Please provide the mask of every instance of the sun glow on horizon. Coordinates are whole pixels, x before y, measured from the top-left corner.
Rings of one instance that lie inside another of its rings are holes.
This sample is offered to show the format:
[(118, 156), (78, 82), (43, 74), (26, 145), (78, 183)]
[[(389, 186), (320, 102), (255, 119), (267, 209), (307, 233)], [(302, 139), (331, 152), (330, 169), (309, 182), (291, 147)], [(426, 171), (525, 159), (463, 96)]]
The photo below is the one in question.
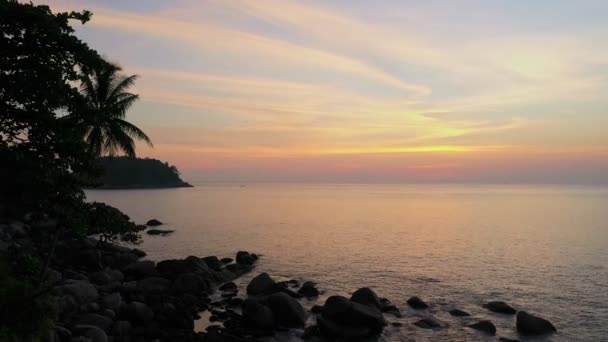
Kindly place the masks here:
[[(164, 159), (184, 169), (204, 170), (209, 179), (246, 175), (259, 179), (290, 178), (339, 179), (344, 176), (358, 179), (439, 180), (551, 181), (608, 183), (608, 118), (605, 91), (608, 87), (608, 44), (608, 24), (596, 14), (608, 9), (608, 3), (554, 1), (533, 3), (506, 3), (492, 0), (484, 3), (409, 3), (388, 1), (378, 5), (332, 1), (252, 1), (236, 0), (202, 2), (185, 0), (169, 3), (155, 0), (135, 5), (91, 0), (76, 3), (66, 0), (53, 0), (49, 3), (54, 10), (90, 9), (94, 14), (91, 22), (77, 29), (78, 35), (108, 57), (121, 62), (126, 71), (142, 76), (135, 87), (142, 99), (129, 113), (129, 119), (150, 133), (156, 149), (140, 148), (140, 155)], [(562, 13), (572, 13), (564, 23)]]

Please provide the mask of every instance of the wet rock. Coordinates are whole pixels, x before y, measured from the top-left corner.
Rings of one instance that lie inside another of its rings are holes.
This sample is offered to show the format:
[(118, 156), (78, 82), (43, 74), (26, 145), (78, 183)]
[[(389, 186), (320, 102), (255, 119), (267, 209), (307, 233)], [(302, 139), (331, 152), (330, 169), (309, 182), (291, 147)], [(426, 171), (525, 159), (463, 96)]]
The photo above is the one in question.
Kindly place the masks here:
[(202, 261), (206, 263), (208, 267), (216, 271), (221, 271), (222, 267), (222, 264), (219, 259), (215, 256), (210, 256), (202, 258)]
[(423, 300), (416, 296), (413, 296), (407, 300), (408, 305), (413, 308), (419, 310), (428, 308), (428, 304), (423, 301)]
[(309, 281), (308, 281), (303, 284), (302, 285), (298, 291), (298, 295), (299, 294), (305, 297), (310, 298), (318, 297), (319, 293), (318, 289), (315, 287), (316, 283)]
[(365, 287), (359, 289), (353, 293), (350, 299), (351, 301), (355, 302), (371, 307), (381, 310), (382, 309), (382, 305), (376, 293), (369, 288)]
[(324, 305), (322, 314), (316, 318), (321, 332), (325, 335), (331, 338), (354, 339), (358, 339), (367, 337), (378, 334), (381, 332), (386, 323), (379, 310), (356, 302), (353, 302), (346, 298), (341, 296), (333, 296), (328, 298)]
[(459, 309), (453, 309), (448, 312), (453, 316), (460, 317), (466, 316), (470, 316), (471, 315), (467, 312)]
[(239, 264), (247, 265), (248, 266), (253, 265), (258, 258), (255, 254), (250, 254), (249, 252), (243, 251), (238, 251), (236, 255), (236, 262)]
[(146, 260), (144, 261), (137, 261), (125, 267), (123, 271), (124, 274), (138, 279), (141, 278), (154, 276), (158, 275), (158, 272), (153, 261)]
[(149, 235), (158, 235), (165, 236), (170, 234), (174, 232), (174, 230), (170, 230), (154, 229), (150, 229), (145, 232)]
[(506, 303), (502, 301), (492, 301), (483, 305), (483, 307), (493, 312), (507, 314), (515, 314), (517, 311), (512, 307)]
[(225, 283), (219, 287), (219, 290), (222, 291), (233, 291), (237, 290), (237, 285), (233, 282), (227, 282), (229, 283)]
[(225, 257), (227, 258), (223, 258), (219, 260), (224, 264), (228, 264), (232, 262), (233, 262), (233, 258)]
[(492, 336), (496, 334), (496, 327), (491, 321), (485, 320), (469, 325), (470, 328), (483, 332)]
[(243, 316), (242, 314), (243, 323), (247, 329), (255, 331), (259, 331), (266, 332), (273, 330), (275, 323), (273, 311), (268, 307), (255, 300), (248, 299), (243, 302)]
[(145, 223), (147, 224), (145, 225), (150, 226), (159, 226), (163, 224), (162, 222), (156, 219), (151, 219)]
[(516, 326), (519, 333), (523, 335), (538, 335), (556, 332), (557, 330), (552, 323), (545, 319), (528, 313), (524, 311), (520, 311), (517, 315), (516, 320)]
[(442, 326), (441, 325), (438, 321), (433, 318), (424, 318), (412, 323), (415, 325), (421, 328), (426, 329), (434, 329), (439, 328)]
[(400, 311), (396, 306), (392, 305), (382, 306), (382, 312), (388, 314), (392, 315), (398, 318), (401, 318), (402, 316), (401, 312)]
[(264, 272), (253, 278), (250, 282), (247, 287), (247, 294), (255, 296), (265, 295), (269, 295), (273, 293), (277, 292), (281, 290), (280, 285), (277, 284), (268, 274)]
[(505, 337), (499, 337), (498, 341), (499, 340), (501, 342), (521, 342), (521, 341), (517, 339), (513, 339)]
[(308, 315), (299, 302), (294, 299), (290, 296), (282, 292), (271, 294), (268, 298), (268, 305), (272, 311), (275, 318), (275, 322), (280, 326), (290, 328), (299, 328), (303, 327), (308, 317)]

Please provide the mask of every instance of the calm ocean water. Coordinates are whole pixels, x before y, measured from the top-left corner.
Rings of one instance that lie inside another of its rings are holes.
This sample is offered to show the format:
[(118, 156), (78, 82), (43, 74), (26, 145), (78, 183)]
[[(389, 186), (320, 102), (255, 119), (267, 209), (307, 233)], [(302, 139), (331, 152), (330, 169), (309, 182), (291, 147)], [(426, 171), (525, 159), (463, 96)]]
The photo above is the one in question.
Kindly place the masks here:
[[(484, 337), (464, 326), (480, 319), (491, 319), (498, 328), (497, 336), (516, 337), (514, 318), (488, 312), (479, 305), (490, 300), (504, 300), (519, 309), (538, 314), (552, 321), (559, 331), (545, 341), (608, 341), (608, 188), (546, 186), (285, 184), (209, 185), (201, 184), (194, 188), (151, 190), (104, 190), (86, 191), (89, 200), (106, 202), (123, 210), (139, 223), (156, 217), (177, 231), (168, 237), (146, 237), (142, 247), (153, 260), (210, 255), (233, 256), (237, 250), (249, 250), (263, 255), (256, 271), (239, 281), (244, 284), (253, 275), (265, 270), (274, 277), (316, 281), (325, 294), (317, 301), (322, 304), (327, 295), (339, 294), (348, 295), (359, 287), (368, 286), (397, 305), (405, 315), (402, 319), (386, 318), (404, 323), (400, 328), (386, 327), (383, 341), (436, 341), (498, 340)], [(436, 332), (421, 329), (410, 324), (425, 315), (432, 315), (450, 326)], [(431, 304), (431, 309), (424, 313), (414, 312), (404, 303), (411, 295), (418, 295)], [(471, 319), (453, 318), (446, 312), (455, 306), (472, 313)]]

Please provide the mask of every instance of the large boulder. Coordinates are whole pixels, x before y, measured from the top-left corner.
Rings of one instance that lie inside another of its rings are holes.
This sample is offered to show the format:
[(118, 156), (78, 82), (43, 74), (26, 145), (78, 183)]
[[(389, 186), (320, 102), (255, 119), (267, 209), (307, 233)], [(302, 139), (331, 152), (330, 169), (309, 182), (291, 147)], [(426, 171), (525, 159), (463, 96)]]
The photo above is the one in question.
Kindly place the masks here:
[(386, 324), (380, 310), (353, 301), (341, 296), (332, 296), (327, 299), (323, 308), (322, 313), (317, 319), (319, 327), (321, 332), (331, 338), (354, 339), (358, 339), (363, 338), (380, 333)]
[(273, 313), (277, 325), (288, 328), (303, 328), (308, 317), (306, 312), (300, 303), (286, 293), (280, 292), (272, 294), (268, 298), (268, 304)]
[(186, 273), (179, 276), (173, 283), (171, 288), (174, 293), (184, 293), (199, 294), (203, 292), (208, 290), (210, 286), (209, 282), (204, 279), (201, 275), (194, 273)]
[(412, 296), (414, 297), (410, 297), (407, 301), (408, 305), (413, 308), (419, 310), (428, 308), (428, 304), (418, 297), (416, 296)]
[(243, 251), (238, 251), (236, 255), (236, 262), (243, 265), (250, 266), (254, 264), (257, 259), (257, 255), (256, 257), (255, 254), (250, 254), (249, 252)]
[(493, 312), (505, 314), (515, 314), (517, 311), (512, 307), (506, 303), (502, 301), (492, 301), (483, 305), (483, 307)]
[(524, 311), (517, 312), (516, 321), (516, 325), (518, 332), (524, 335), (538, 335), (556, 332), (557, 330), (553, 324), (547, 320), (543, 318), (530, 314)]
[(62, 294), (71, 296), (77, 300), (79, 304), (85, 304), (96, 300), (99, 296), (98, 292), (94, 285), (89, 282), (85, 281), (76, 281), (57, 287), (57, 288)]
[(276, 292), (280, 292), (281, 288), (268, 274), (264, 272), (253, 278), (250, 282), (247, 287), (247, 294), (255, 296), (265, 295), (269, 295)]
[(145, 223), (147, 224), (145, 225), (150, 226), (159, 226), (163, 224), (162, 222), (156, 219), (151, 219)]
[(137, 261), (129, 265), (124, 268), (123, 273), (128, 276), (138, 279), (146, 277), (149, 277), (158, 275), (158, 271), (156, 269), (154, 262), (149, 260), (142, 261)]
[(243, 311), (242, 317), (244, 326), (249, 330), (260, 332), (268, 332), (273, 330), (275, 325), (274, 315), (272, 310), (268, 306), (264, 305), (258, 301), (250, 299), (246, 299), (243, 303), (242, 307)]
[(137, 289), (141, 292), (147, 295), (150, 294), (161, 294), (168, 290), (171, 284), (170, 280), (160, 277), (148, 277), (141, 280), (137, 282)]
[(319, 293), (318, 289), (316, 287), (314, 282), (310, 281), (306, 281), (300, 288), (297, 293), (305, 297), (310, 298), (318, 297)]
[(148, 322), (154, 318), (154, 313), (150, 307), (144, 303), (140, 302), (131, 302), (125, 306), (124, 311), (125, 314), (129, 319), (131, 321), (144, 323), (142, 322)]
[(204, 263), (206, 263), (208, 267), (216, 271), (221, 271), (222, 267), (222, 264), (220, 260), (215, 256), (208, 256), (201, 259)]
[(496, 334), (496, 328), (494, 324), (491, 321), (487, 320), (482, 320), (482, 321), (469, 325), (470, 328), (480, 331), (493, 336)]
[(354, 292), (351, 297), (350, 300), (367, 306), (381, 310), (382, 309), (382, 305), (377, 295), (374, 291), (369, 288), (365, 287), (366, 288), (361, 288)]

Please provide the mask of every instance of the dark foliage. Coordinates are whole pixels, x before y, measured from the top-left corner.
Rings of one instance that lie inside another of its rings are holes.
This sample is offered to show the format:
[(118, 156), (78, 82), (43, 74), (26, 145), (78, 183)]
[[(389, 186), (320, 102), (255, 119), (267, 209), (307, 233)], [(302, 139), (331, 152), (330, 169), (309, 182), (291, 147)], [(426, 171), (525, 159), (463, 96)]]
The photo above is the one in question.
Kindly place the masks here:
[(112, 242), (118, 239), (125, 242), (134, 243), (139, 243), (141, 239), (139, 232), (143, 231), (146, 227), (137, 225), (131, 221), (129, 217), (115, 208), (103, 203), (95, 202), (86, 204), (87, 213), (86, 218), (87, 229), (89, 234), (99, 234), (102, 240), (106, 242)]
[(73, 177), (72, 172), (92, 172), (94, 159), (86, 151), (84, 143), (72, 124), (58, 119), (62, 115), (79, 115), (84, 107), (85, 101), (77, 86), (92, 70), (106, 64), (102, 58), (74, 35), (68, 21), (74, 19), (84, 23), (90, 19), (90, 12), (53, 14), (47, 6), (38, 6), (2, 0), (0, 7), (0, 127), (0, 210), (4, 204), (5, 210), (43, 210), (62, 216), (63, 207), (83, 200), (79, 182)]
[(98, 183), (103, 188), (145, 188), (168, 187), (186, 187), (190, 185), (182, 180), (179, 172), (176, 167), (155, 159), (144, 158), (146, 159), (122, 157), (104, 157), (99, 160), (101, 168), (101, 176)]

